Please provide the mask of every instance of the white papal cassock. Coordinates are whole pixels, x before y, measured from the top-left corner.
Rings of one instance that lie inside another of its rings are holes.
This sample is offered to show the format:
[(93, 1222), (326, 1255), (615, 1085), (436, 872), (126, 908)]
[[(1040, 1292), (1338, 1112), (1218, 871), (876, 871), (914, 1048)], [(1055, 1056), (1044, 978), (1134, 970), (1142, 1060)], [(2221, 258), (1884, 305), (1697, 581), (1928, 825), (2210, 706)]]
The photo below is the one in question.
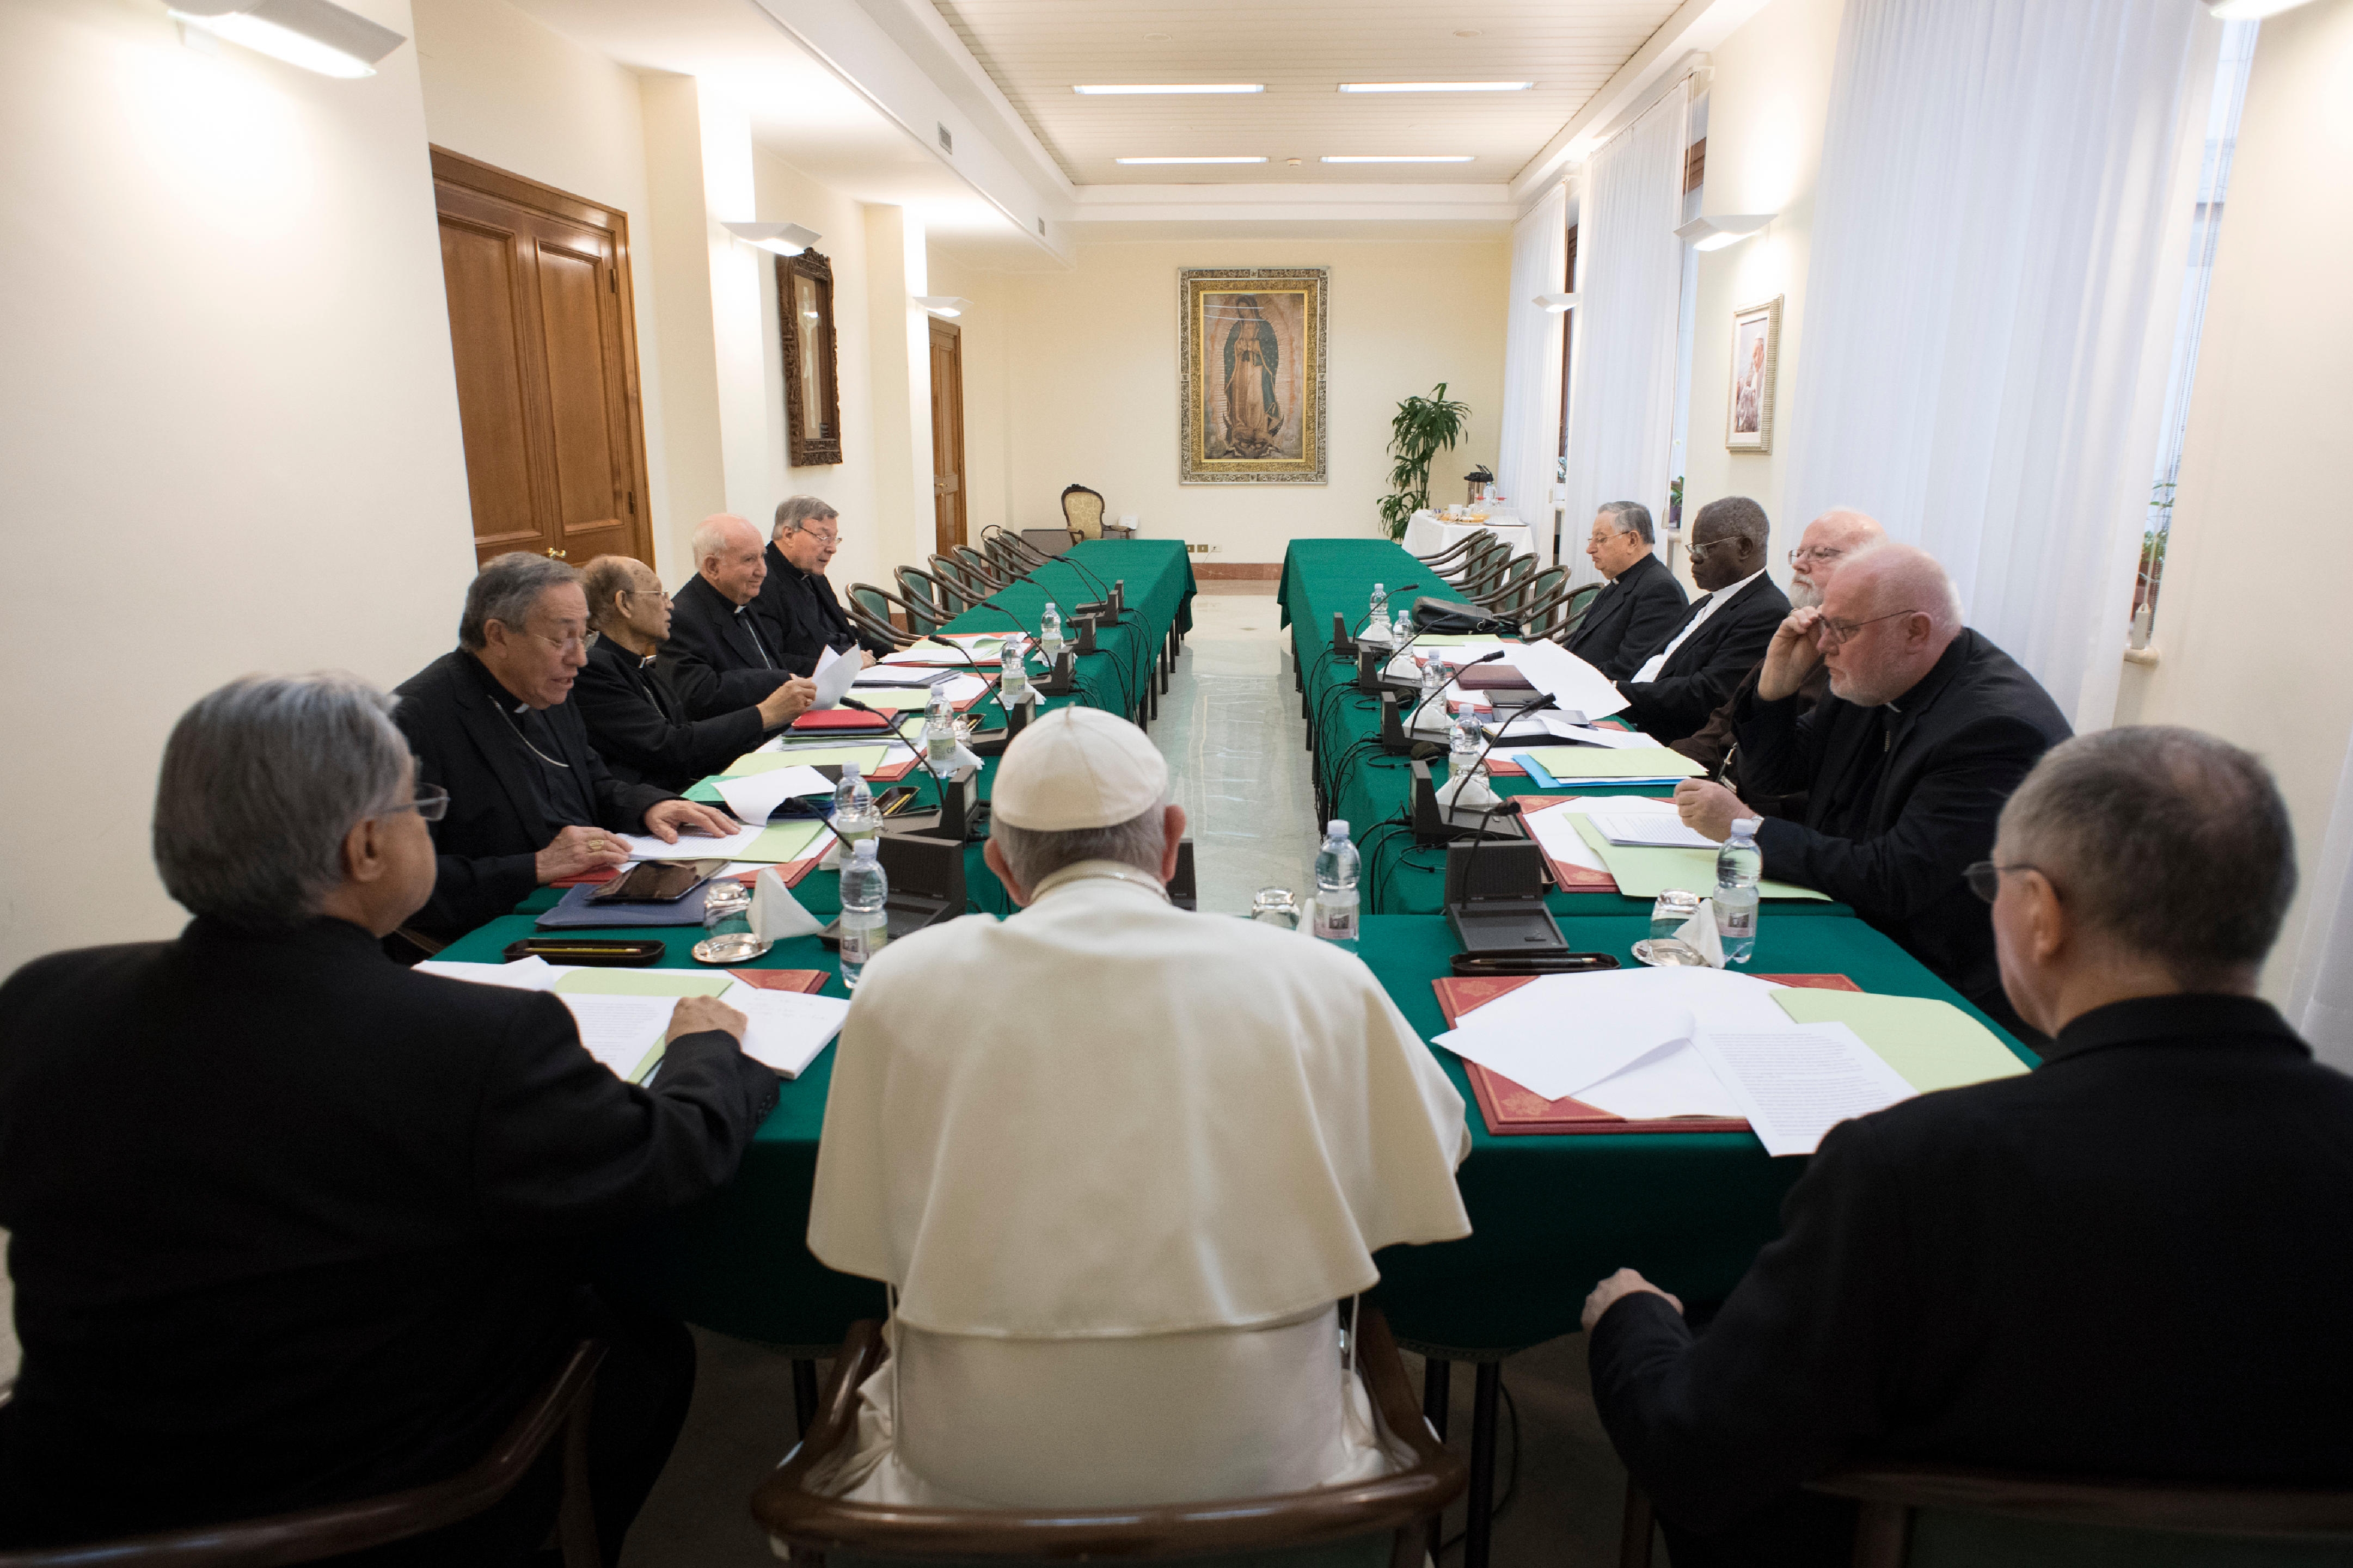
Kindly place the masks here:
[(1452, 1171), (1470, 1149), (1461, 1098), (1361, 961), (1302, 933), (1171, 908), (1156, 881), (1128, 865), (1090, 860), (1041, 879), (1030, 907), (1005, 921), (962, 918), (888, 946), (867, 969), (839, 1043), (815, 1182), (808, 1245), (828, 1266), (897, 1287), (892, 1359), (865, 1389), (859, 1445), (823, 1484), (872, 1501), (1081, 1506), (1178, 1502), (1287, 1490), (1387, 1472), (1364, 1398), (1341, 1368), (1335, 1303), (1376, 1283), (1375, 1249), (1469, 1234)]

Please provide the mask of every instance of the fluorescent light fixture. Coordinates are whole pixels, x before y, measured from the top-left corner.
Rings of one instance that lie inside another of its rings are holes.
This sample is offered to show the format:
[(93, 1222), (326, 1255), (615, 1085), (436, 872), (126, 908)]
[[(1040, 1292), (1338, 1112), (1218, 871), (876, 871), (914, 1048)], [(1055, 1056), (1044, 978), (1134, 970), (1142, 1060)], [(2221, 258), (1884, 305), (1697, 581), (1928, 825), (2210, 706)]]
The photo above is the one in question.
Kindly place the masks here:
[(1532, 81), (1475, 81), (1472, 82), (1365, 82), (1338, 84), (1338, 91), (1345, 93), (1512, 92), (1528, 90), (1535, 85)]
[(1550, 313), (1563, 313), (1577, 306), (1580, 302), (1580, 295), (1576, 292), (1543, 294), (1534, 297), (1533, 301)]
[(405, 37), (327, 0), (180, 0), (167, 8), (169, 16), (183, 24), (293, 65), (332, 77), (353, 79), (375, 75), (375, 65), (406, 40)]
[(792, 223), (725, 222), (723, 226), (730, 233), (747, 243), (786, 257), (798, 256), (822, 237), (820, 234)]
[(1255, 164), (1269, 162), (1265, 156), (1150, 156), (1117, 158), (1114, 163), (1124, 165), (1206, 164)]
[(1766, 227), (1777, 214), (1703, 216), (1677, 227), (1674, 232), (1677, 237), (1690, 243), (1699, 251), (1714, 251), (1736, 244)]
[(1263, 84), (1114, 84), (1111, 85), (1074, 85), (1072, 90), (1079, 95), (1183, 95), (1204, 94), (1256, 94), (1264, 92)]
[(1320, 158), (1319, 162), (1329, 164), (1388, 163), (1461, 163), (1473, 161), (1473, 155), (1327, 155)]
[(2218, 19), (2228, 21), (2259, 20), (2306, 4), (2309, 0), (2206, 0), (2211, 15)]
[(915, 302), (935, 316), (953, 319), (961, 315), (971, 307), (971, 300), (958, 297), (940, 296), (915, 297)]

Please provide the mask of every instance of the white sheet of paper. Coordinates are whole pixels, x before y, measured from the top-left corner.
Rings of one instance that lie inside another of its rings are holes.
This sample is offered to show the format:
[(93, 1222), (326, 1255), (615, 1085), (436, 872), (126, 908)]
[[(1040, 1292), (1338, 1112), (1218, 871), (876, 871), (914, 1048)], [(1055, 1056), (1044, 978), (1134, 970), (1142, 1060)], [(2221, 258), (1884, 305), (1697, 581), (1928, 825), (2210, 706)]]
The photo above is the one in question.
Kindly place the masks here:
[(1570, 742), (1596, 745), (1610, 749), (1657, 749), (1663, 743), (1642, 732), (1579, 725), (1550, 712), (1537, 716), (1555, 722), (1549, 724), (1549, 732)]
[(635, 860), (733, 859), (765, 830), (765, 816), (741, 827), (738, 833), (722, 837), (681, 831), (677, 843), (670, 845), (649, 835), (615, 834)]
[(1596, 1108), (1633, 1121), (1685, 1117), (1737, 1117), (1745, 1114), (1739, 1102), (1722, 1083), (1693, 1045), (1679, 1041), (1641, 1059), (1611, 1078), (1581, 1092), (1577, 1098)]
[(1565, 803), (1522, 815), (1523, 825), (1535, 836), (1539, 846), (1550, 858), (1589, 870), (1607, 871), (1608, 868), (1597, 851), (1587, 844), (1569, 821), (1569, 816), (1577, 808), (1573, 803)]
[(1588, 820), (1614, 845), (1717, 849), (1722, 846), (1683, 823), (1679, 817), (1653, 811), (1622, 812), (1589, 811)]
[(1554, 697), (1561, 711), (1581, 713), (1588, 720), (1608, 717), (1623, 710), (1629, 703), (1618, 688), (1595, 667), (1555, 643), (1537, 641), (1514, 649), (1512, 662), (1535, 689)]
[(847, 693), (862, 666), (862, 660), (846, 656), (828, 647), (821, 653), (813, 673), (817, 689), (813, 710), (829, 710), (837, 707)]
[(414, 965), (415, 971), (462, 981), (525, 990), (543, 991), (551, 989), (557, 982), (578, 966), (554, 966), (536, 954), (512, 963), (491, 963), (426, 960)]
[(1693, 1044), (1736, 1101), (1770, 1155), (1810, 1154), (1836, 1122), (1865, 1115), (1914, 1097), (1913, 1088), (1841, 1022), (1740, 1031), (1702, 1030)]
[(558, 997), (574, 1015), (582, 1044), (593, 1058), (624, 1079), (630, 1077), (667, 1031), (676, 997), (561, 994)]
[(750, 1025), (742, 1044), (744, 1054), (789, 1078), (797, 1076), (839, 1032), (850, 1005), (849, 1000), (748, 986), (737, 982), (720, 999), (745, 1013)]
[(956, 673), (955, 669), (941, 664), (892, 663), (883, 660), (871, 668), (861, 669), (852, 682), (853, 687), (902, 687), (911, 682), (923, 681), (934, 684)]
[[(1437, 1043), (1462, 1057), (1478, 1062), (1551, 1100), (1574, 1096), (1664, 1046), (1687, 1039), (1693, 1029), (1689, 1012), (1622, 998), (1609, 1004), (1577, 1003), (1573, 1013), (1558, 1008), (1539, 1020), (1503, 1026), (1490, 1024), (1466, 1025), (1436, 1037)], [(1546, 976), (1572, 981), (1585, 976)]]
[(717, 780), (715, 785), (733, 815), (744, 824), (763, 824), (785, 800), (798, 796), (831, 795), (836, 785), (812, 766), (784, 767), (766, 773)]

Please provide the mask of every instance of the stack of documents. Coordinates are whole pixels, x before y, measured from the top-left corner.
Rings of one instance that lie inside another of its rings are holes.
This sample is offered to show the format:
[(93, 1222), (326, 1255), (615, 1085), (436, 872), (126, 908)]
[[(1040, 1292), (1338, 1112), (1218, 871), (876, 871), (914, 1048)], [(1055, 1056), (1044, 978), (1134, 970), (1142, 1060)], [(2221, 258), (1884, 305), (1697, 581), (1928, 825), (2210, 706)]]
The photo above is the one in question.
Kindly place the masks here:
[(788, 798), (831, 795), (836, 784), (806, 763), (793, 765), (731, 778), (723, 777), (713, 785), (735, 817), (745, 824), (765, 824), (772, 814)]
[(655, 969), (622, 970), (551, 965), (535, 957), (506, 964), (424, 962), (417, 971), (474, 983), (554, 992), (575, 1018), (583, 1046), (592, 1057), (627, 1081), (643, 1082), (659, 1063), (676, 1000), (685, 995), (712, 995), (744, 1014), (749, 1023), (742, 1046), (745, 1054), (788, 1078), (797, 1077), (837, 1034), (850, 1005), (847, 1000), (748, 985), (723, 972)]
[(824, 822), (812, 818), (768, 824), (762, 818), (724, 837), (682, 833), (673, 845), (649, 835), (614, 835), (637, 860), (718, 859), (734, 862), (768, 864), (791, 862), (808, 857), (819, 837), (830, 831)]
[(1623, 746), (1607, 743), (1539, 748), (1510, 754), (1541, 784), (1549, 788), (1614, 784), (1672, 784), (1685, 778), (1701, 776), (1704, 770), (1680, 753), (1660, 746)]
[(1587, 813), (1588, 821), (1613, 846), (1687, 847), (1715, 851), (1721, 845), (1682, 822), (1679, 813), (1652, 811), (1622, 811), (1593, 809)]
[[(1655, 899), (1661, 892), (1672, 889), (1704, 891), (1714, 888), (1719, 845), (1700, 837), (1698, 847), (1613, 842), (1591, 819), (1594, 806), (1622, 822), (1639, 816), (1662, 818), (1657, 836), (1667, 837), (1670, 824), (1681, 825), (1672, 801), (1624, 798), (1586, 802), (1586, 810), (1567, 813), (1565, 818), (1618, 882), (1620, 892), (1630, 897)], [(1824, 893), (1767, 878), (1758, 883), (1761, 899), (1828, 900)], [(1599, 754), (1626, 757), (1644, 754), (1622, 752)]]

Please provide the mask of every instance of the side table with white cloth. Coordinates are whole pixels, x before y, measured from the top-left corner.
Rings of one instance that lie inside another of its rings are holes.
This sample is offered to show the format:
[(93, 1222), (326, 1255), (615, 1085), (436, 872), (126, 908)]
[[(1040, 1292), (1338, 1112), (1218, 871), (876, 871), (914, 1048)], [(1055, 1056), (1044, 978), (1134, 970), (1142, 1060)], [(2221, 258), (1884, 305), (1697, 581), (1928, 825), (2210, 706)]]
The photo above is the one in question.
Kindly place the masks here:
[(1401, 542), (1407, 552), (1424, 558), (1451, 548), (1462, 541), (1482, 532), (1491, 532), (1507, 544), (1514, 555), (1534, 551), (1534, 535), (1529, 526), (1514, 514), (1494, 513), (1479, 521), (1450, 521), (1427, 510), (1413, 512)]

